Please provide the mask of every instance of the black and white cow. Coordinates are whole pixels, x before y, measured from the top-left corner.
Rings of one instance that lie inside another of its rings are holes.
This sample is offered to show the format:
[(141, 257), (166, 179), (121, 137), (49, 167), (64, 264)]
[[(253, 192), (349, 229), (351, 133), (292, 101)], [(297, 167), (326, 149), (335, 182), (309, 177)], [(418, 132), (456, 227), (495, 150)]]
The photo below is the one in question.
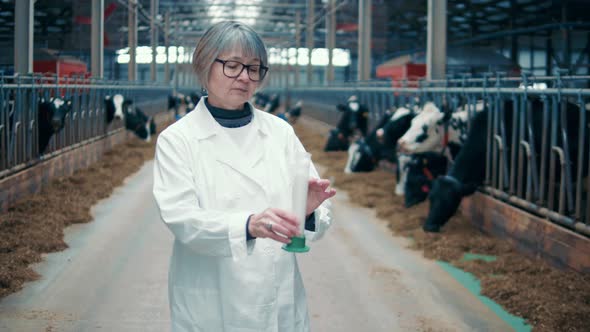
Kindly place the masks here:
[(356, 96), (352, 95), (348, 100), (346, 104), (341, 104), (337, 105), (337, 110), (343, 113), (340, 118), (335, 130), (332, 130), (324, 148), (324, 151), (346, 151), (349, 147), (351, 138), (358, 132), (360, 136), (364, 137), (367, 133), (368, 117), (369, 112), (367, 107), (359, 103)]
[(177, 93), (173, 93), (169, 95), (168, 96), (168, 110), (177, 112), (179, 108), (183, 101), (184, 95)]
[(38, 140), (39, 154), (43, 153), (47, 147), (50, 140), (53, 135), (59, 132), (64, 128), (66, 115), (71, 109), (71, 102), (58, 97), (55, 97), (48, 100), (43, 98), (39, 101), (37, 118), (38, 124)]
[(301, 115), (302, 111), (302, 107), (303, 103), (302, 100), (298, 100), (294, 107), (293, 107), (288, 110), (284, 112), (278, 113), (277, 116), (291, 124), (295, 124)]
[(380, 160), (385, 159), (395, 163), (395, 147), (397, 141), (409, 127), (414, 113), (408, 109), (404, 108), (399, 108), (393, 113), (387, 110), (375, 127), (366, 138), (360, 138), (355, 143), (351, 144), (348, 150), (348, 160), (344, 170), (345, 173), (358, 172), (369, 172), (375, 169)]
[(153, 118), (149, 117), (139, 109), (135, 107), (133, 101), (124, 97), (122, 94), (115, 94), (117, 95), (105, 97), (105, 105), (106, 109), (107, 123), (112, 122), (113, 119), (119, 119), (123, 121), (126, 129), (134, 132), (136, 136), (149, 142), (152, 135), (154, 135), (156, 131), (156, 126)]
[(260, 92), (256, 92), (253, 97), (253, 98), (252, 102), (259, 108), (263, 109), (264, 107), (268, 102), (270, 98), (267, 94)]
[(130, 106), (123, 108), (125, 124), (126, 129), (132, 131), (138, 137), (148, 142), (151, 140), (151, 136), (156, 134), (156, 125), (153, 117), (149, 117), (143, 112), (139, 108), (128, 105)]
[[(485, 174), (487, 145), (488, 109), (474, 116), (468, 136), (461, 150), (455, 159), (453, 165), (447, 175), (439, 177), (434, 181), (429, 195), (430, 205), (429, 213), (422, 229), (427, 232), (438, 232), (456, 212), (463, 197), (471, 194), (485, 181)], [(565, 103), (565, 118), (567, 122), (569, 155), (571, 156), (571, 173), (575, 175), (577, 163), (579, 120), (579, 109), (575, 104)], [(533, 99), (530, 103), (532, 119), (533, 137), (535, 144), (535, 153), (538, 157), (542, 152), (543, 148), (548, 156), (550, 146), (541, 147), (543, 128), (543, 103), (538, 99)], [(514, 120), (514, 114), (512, 102), (508, 101), (504, 103), (504, 128), (511, 128)], [(585, 155), (583, 175), (588, 173), (588, 155)], [(588, 151), (588, 134), (584, 138), (584, 150)], [(506, 142), (511, 142), (511, 130), (507, 130)], [(563, 144), (562, 137), (558, 137), (558, 145)], [(548, 173), (539, 176), (549, 177)], [(587, 115), (586, 122), (590, 119)], [(511, 153), (506, 153), (509, 158)], [(549, 172), (549, 166), (545, 170)], [(536, 158), (539, 163), (540, 158)]]
[[(453, 113), (443, 112), (432, 103), (428, 102), (420, 113), (412, 119), (412, 124), (405, 134), (398, 141), (398, 149), (401, 153), (409, 155), (419, 153), (433, 152), (440, 153), (445, 153), (449, 159), (454, 159), (464, 142), (467, 136), (467, 130), (470, 113), (468, 110), (464, 109)], [(402, 173), (408, 169), (405, 167), (400, 167), (400, 181), (396, 187), (396, 194), (403, 195), (406, 187), (404, 180), (407, 179), (407, 174)], [(482, 111), (484, 107), (483, 103), (476, 104), (476, 113)], [(407, 157), (405, 161), (410, 161)]]
[(267, 102), (264, 106), (263, 111), (270, 113), (274, 113), (277, 110), (280, 105), (280, 98), (278, 94), (274, 94), (272, 95), (271, 95)]
[(177, 119), (191, 112), (196, 106), (200, 100), (201, 96), (197, 93), (193, 92), (188, 95), (176, 92), (168, 96), (168, 111), (174, 111)]
[(106, 113), (106, 120), (107, 124), (111, 123), (115, 119), (123, 119), (124, 117), (123, 109), (129, 107), (133, 102), (120, 94), (116, 94), (113, 96), (106, 96), (104, 100), (105, 104)]

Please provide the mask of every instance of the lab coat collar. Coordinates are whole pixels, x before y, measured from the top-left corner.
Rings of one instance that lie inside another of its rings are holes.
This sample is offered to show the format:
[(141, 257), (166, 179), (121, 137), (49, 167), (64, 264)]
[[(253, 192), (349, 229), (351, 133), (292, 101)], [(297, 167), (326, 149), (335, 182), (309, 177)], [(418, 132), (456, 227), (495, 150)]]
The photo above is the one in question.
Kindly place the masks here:
[(205, 105), (203, 97), (194, 111), (190, 113), (191, 119), (186, 119), (191, 121), (192, 133), (197, 140), (208, 140), (212, 142), (214, 146), (225, 147), (211, 151), (216, 160), (228, 166), (254, 182), (266, 192), (263, 179), (266, 173), (262, 167), (257, 167), (268, 149), (265, 145), (270, 144), (268, 138), (269, 128), (263, 116), (250, 104), (253, 114), (252, 120), (250, 124), (258, 136), (255, 141), (256, 146), (247, 148), (238, 148), (225, 131), (223, 127), (215, 120)]
[[(207, 138), (214, 135), (218, 135), (223, 131), (223, 127), (215, 120), (205, 105), (205, 96), (198, 103), (194, 111), (189, 114), (195, 113), (192, 117), (191, 126), (195, 128), (193, 132), (194, 137), (199, 140)], [(253, 113), (251, 124), (254, 130), (258, 131), (259, 135), (264, 136), (268, 136), (269, 131), (268, 128), (268, 124), (256, 113), (259, 112), (252, 104), (248, 102)]]

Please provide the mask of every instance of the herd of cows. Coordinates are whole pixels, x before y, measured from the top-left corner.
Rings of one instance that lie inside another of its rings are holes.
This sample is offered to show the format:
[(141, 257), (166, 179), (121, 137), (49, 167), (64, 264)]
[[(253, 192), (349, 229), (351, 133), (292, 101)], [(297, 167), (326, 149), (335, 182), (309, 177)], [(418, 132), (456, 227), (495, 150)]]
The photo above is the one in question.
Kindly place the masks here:
[[(141, 139), (149, 141), (151, 136), (156, 133), (156, 125), (153, 118), (148, 116), (142, 111), (134, 105), (132, 100), (127, 98), (120, 94), (116, 94), (112, 96), (108, 95), (104, 98), (105, 122), (107, 125), (116, 120), (123, 121), (126, 129), (131, 131)], [(40, 155), (45, 152), (52, 137), (64, 129), (67, 122), (66, 116), (73, 110), (72, 100), (64, 97), (53, 97), (49, 98), (41, 97), (37, 101), (37, 118), (38, 130), (37, 135), (38, 151)], [(17, 119), (14, 96), (10, 96), (3, 101), (7, 117), (5, 122), (8, 132), (12, 132), (18, 123)]]
[[(147, 116), (141, 109), (134, 105), (133, 100), (121, 94), (115, 94), (112, 96), (108, 95), (104, 98), (105, 120), (107, 125), (115, 121), (123, 121), (125, 128), (133, 133), (142, 140), (149, 141), (156, 132), (156, 125), (153, 117)], [(38, 140), (39, 154), (43, 154), (53, 136), (63, 130), (66, 124), (66, 117), (72, 110), (72, 100), (60, 97), (39, 98), (37, 115), (38, 125)], [(293, 108), (286, 112), (277, 112), (279, 101), (278, 95), (257, 94), (255, 102), (263, 107), (264, 111), (272, 113), (292, 123), (300, 116), (302, 105), (300, 101)], [(200, 100), (201, 96), (195, 92), (185, 95), (177, 92), (168, 96), (168, 111), (175, 111), (176, 120), (192, 111)], [(14, 119), (14, 98), (7, 100), (9, 118)]]
[[(122, 121), (125, 128), (133, 133), (139, 138), (146, 141), (150, 141), (152, 136), (156, 133), (156, 124), (153, 118), (145, 114), (139, 107), (135, 106), (133, 100), (121, 94), (106, 95), (104, 99), (105, 118), (104, 119), (107, 126), (114, 121)], [(67, 116), (73, 109), (72, 99), (61, 97), (54, 97), (48, 98), (40, 97), (37, 102), (37, 114), (38, 132), (37, 139), (39, 155), (43, 154), (46, 150), (52, 137), (64, 129), (67, 123)], [(185, 96), (176, 92), (168, 97), (168, 109), (177, 111), (177, 116), (182, 116), (189, 112), (194, 108), (200, 97), (194, 93), (189, 96)], [(6, 121), (9, 131), (13, 130), (16, 114), (14, 94), (10, 94), (7, 99), (5, 97), (2, 106), (7, 110), (7, 117)]]
[[(421, 107), (400, 107), (393, 111), (387, 110), (371, 131), (368, 131), (369, 110), (355, 96), (351, 96), (346, 103), (337, 106), (341, 116), (336, 128), (332, 129), (324, 147), (324, 151), (348, 151), (348, 158), (344, 172), (369, 172), (377, 168), (380, 161), (385, 160), (396, 164), (397, 182), (395, 193), (404, 196), (406, 208), (429, 198), (430, 210), (422, 228), (427, 232), (438, 232), (456, 212), (463, 197), (474, 193), (478, 186), (483, 185), (486, 175), (486, 158), (488, 143), (488, 128), (494, 129), (505, 144), (503, 164), (499, 166), (507, 170), (510, 160), (510, 145), (513, 128), (527, 127), (525, 137), (529, 143), (533, 156), (539, 156), (551, 146), (563, 147), (567, 156), (564, 175), (576, 173), (579, 139), (580, 121), (584, 121), (587, 127), (589, 118), (583, 115), (578, 104), (560, 101), (560, 116), (556, 119), (548, 119), (548, 107), (538, 98), (529, 97), (526, 108), (528, 118), (527, 122), (509, 98), (493, 104), (480, 101), (474, 104), (461, 106), (453, 110), (427, 102)], [(551, 125), (568, 130), (561, 130), (553, 142), (549, 142), (541, 134), (550, 135), (542, 129)], [(546, 172), (543, 176), (548, 177), (549, 167), (538, 167), (540, 158), (530, 162), (536, 164), (535, 171), (540, 168)], [(584, 157), (582, 174), (587, 174), (588, 156), (587, 152)], [(588, 135), (583, 136), (584, 151), (588, 151)], [(492, 125), (487, 127), (492, 118)], [(540, 177), (537, 172), (533, 177)]]
[[(439, 232), (458, 208), (462, 198), (473, 193), (486, 180), (486, 162), (489, 158), (488, 147), (505, 146), (500, 151), (501, 159), (493, 161), (500, 171), (500, 187), (505, 186), (510, 162), (515, 160), (516, 152), (510, 150), (517, 138), (512, 135), (520, 128), (519, 140), (526, 140), (528, 155), (519, 167), (532, 170), (532, 176), (516, 179), (519, 185), (533, 186), (536, 193), (553, 187), (537, 179), (545, 179), (571, 185), (572, 174), (587, 175), (589, 153), (583, 154), (582, 169), (578, 172), (578, 151), (588, 151), (588, 133), (579, 131), (588, 128), (590, 116), (585, 116), (586, 107), (562, 100), (554, 105), (536, 97), (530, 97), (522, 104), (516, 105), (513, 99), (500, 99), (493, 103), (480, 101), (452, 109), (429, 102), (385, 111), (372, 130), (368, 130), (369, 109), (352, 95), (345, 104), (336, 105), (341, 115), (337, 126), (331, 130), (324, 151), (348, 151), (348, 158), (344, 172), (369, 172), (377, 168), (381, 160), (396, 164), (397, 182), (395, 193), (404, 196), (406, 208), (429, 199), (431, 208), (422, 228), (428, 232)], [(121, 94), (104, 97), (105, 121), (107, 125), (116, 120), (123, 121), (125, 128), (147, 142), (156, 131), (154, 119), (143, 112), (128, 98)], [(39, 154), (44, 153), (52, 137), (66, 126), (66, 116), (73, 108), (71, 100), (54, 97), (38, 99), (38, 140)], [(302, 113), (302, 102), (298, 101), (293, 108), (279, 112), (279, 94), (268, 95), (257, 93), (253, 102), (264, 110), (294, 124)], [(195, 93), (188, 95), (176, 93), (168, 96), (168, 110), (181, 117), (194, 109), (201, 97)], [(540, 156), (553, 155), (558, 149), (565, 158), (559, 161), (557, 176), (548, 173), (556, 167), (547, 167), (547, 160), (541, 160)], [(10, 105), (9, 119), (13, 118), (15, 100), (5, 99)], [(499, 138), (498, 144), (490, 143), (490, 137)]]

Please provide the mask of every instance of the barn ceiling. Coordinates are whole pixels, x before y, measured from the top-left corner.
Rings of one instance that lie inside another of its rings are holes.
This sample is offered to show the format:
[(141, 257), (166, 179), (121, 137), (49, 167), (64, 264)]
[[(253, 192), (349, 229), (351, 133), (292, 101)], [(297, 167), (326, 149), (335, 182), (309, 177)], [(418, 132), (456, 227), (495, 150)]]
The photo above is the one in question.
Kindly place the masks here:
[[(536, 35), (542, 36), (561, 27), (579, 31), (590, 31), (590, 13), (587, 0), (448, 0), (448, 44), (460, 44), (472, 46), (493, 44), (502, 38), (516, 34)], [(169, 12), (173, 27), (171, 35), (176, 45), (193, 45), (206, 28), (216, 21), (227, 19), (240, 20), (250, 24), (265, 38), (269, 46), (295, 46), (295, 13), (299, 10), (303, 29), (307, 21), (307, 0), (159, 0), (159, 11), (162, 23), (164, 13)], [(373, 0), (373, 54), (378, 57), (394, 54), (399, 54), (424, 47), (426, 39), (426, 0)], [(35, 4), (35, 46), (59, 49), (68, 52), (88, 53), (90, 48), (90, 16), (91, 0), (37, 0)], [(127, 46), (127, 12), (128, 0), (105, 0), (105, 37), (106, 49), (112, 51)], [(350, 49), (355, 55), (357, 44), (358, 0), (336, 0), (337, 10), (337, 47)], [(10, 48), (14, 37), (14, 0), (0, 0), (0, 44)], [(139, 0), (138, 45), (150, 45), (149, 21), (151, 0)], [(325, 39), (324, 18), (326, 13), (325, 0), (316, 0), (316, 24), (314, 38), (316, 47), (322, 47)], [(306, 33), (301, 31), (301, 45), (305, 45)], [(160, 30), (160, 44), (163, 44), (163, 30)]]

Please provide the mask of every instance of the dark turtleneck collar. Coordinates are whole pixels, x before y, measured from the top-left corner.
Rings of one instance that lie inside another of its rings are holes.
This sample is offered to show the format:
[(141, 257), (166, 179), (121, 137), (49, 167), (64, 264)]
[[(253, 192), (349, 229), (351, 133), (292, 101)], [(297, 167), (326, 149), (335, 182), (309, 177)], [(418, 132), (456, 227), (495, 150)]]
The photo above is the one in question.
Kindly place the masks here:
[(213, 106), (208, 102), (208, 98), (205, 98), (205, 104), (207, 108), (210, 112), (214, 118), (221, 126), (229, 128), (235, 128), (244, 126), (251, 122), (253, 115), (251, 108), (249, 103), (244, 103), (244, 110), (229, 110)]

